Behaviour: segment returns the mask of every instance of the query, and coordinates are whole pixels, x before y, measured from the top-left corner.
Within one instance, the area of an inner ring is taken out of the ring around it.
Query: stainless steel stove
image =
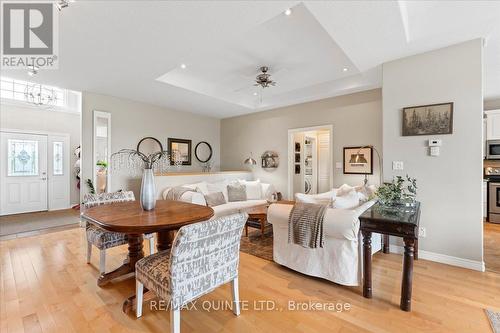
[[[492,223],[500,223],[500,167],[486,167],[484,173],[485,179],[489,180],[488,181],[488,221]]]

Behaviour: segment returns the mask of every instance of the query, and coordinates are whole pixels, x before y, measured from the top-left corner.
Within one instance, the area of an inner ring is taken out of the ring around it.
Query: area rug
[[[261,237],[261,231],[257,229],[249,228],[248,238],[243,232],[241,240],[240,251],[266,260],[273,261],[273,239],[272,226],[267,226],[263,237]]]
[[[69,209],[62,210],[30,213],[8,215],[0,217],[0,236],[3,236],[22,233],[39,230],[64,226],[72,224],[76,225],[80,223],[79,210]]]
[[[487,309],[485,309],[485,311],[487,315],[494,333],[500,333],[500,313]]]

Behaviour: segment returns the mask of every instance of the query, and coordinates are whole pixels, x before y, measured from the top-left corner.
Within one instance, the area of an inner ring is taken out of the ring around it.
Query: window
[[[64,107],[67,105],[66,94],[67,91],[56,87],[44,85],[26,81],[16,80],[4,77],[2,77],[0,84],[0,97],[3,99],[8,99],[21,102],[28,102],[34,104],[38,99],[45,100],[48,98],[54,99],[49,105],[60,107]]]
[[[63,155],[63,142],[58,141],[54,141],[56,142],[53,142],[53,175],[63,175],[63,160],[64,162]]]
[[[38,176],[38,141],[26,140],[8,139],[8,176]]]

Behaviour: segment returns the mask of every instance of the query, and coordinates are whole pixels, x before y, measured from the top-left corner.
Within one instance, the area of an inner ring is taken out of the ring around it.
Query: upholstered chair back
[[[117,192],[106,193],[96,194],[85,194],[83,202],[84,208],[87,209],[92,207],[101,205],[105,204],[109,204],[119,202],[131,201],[135,201],[135,197],[133,191],[121,191]]]
[[[201,296],[226,283],[238,276],[239,253],[242,230],[249,216],[245,213],[240,213],[182,227],[178,232],[173,243],[170,260],[171,284],[171,304],[174,309],[178,309],[190,301]]]

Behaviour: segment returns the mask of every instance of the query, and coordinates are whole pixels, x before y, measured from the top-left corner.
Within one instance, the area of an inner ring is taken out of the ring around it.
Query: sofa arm
[[[180,199],[180,201],[196,204],[206,206],[206,202],[203,194],[199,192],[189,191],[183,193]],[[166,199],[167,195],[171,188],[167,188],[163,193],[162,196],[164,200]]]
[[[339,239],[356,240],[358,239],[359,227],[359,217],[363,212],[374,204],[374,201],[370,201],[354,209],[336,209],[328,208],[325,213],[323,228],[324,234],[325,236]],[[272,204],[268,210],[268,220],[275,228],[288,228],[288,217],[293,206],[284,204]]]

